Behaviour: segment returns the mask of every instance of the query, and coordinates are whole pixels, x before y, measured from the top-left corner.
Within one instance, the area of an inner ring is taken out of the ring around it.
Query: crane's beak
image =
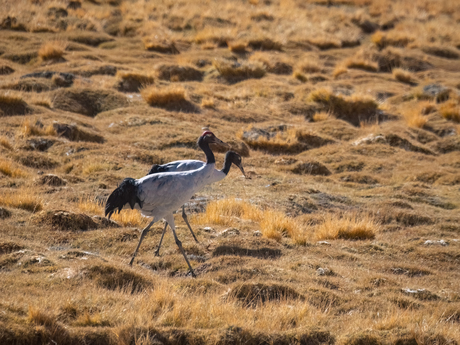
[[[226,147],[230,147],[230,145],[222,141],[216,137],[215,136],[211,139],[213,140],[209,143],[220,145]]]
[[[246,179],[250,178],[245,174],[244,169],[242,165],[243,164],[236,164],[235,162],[235,165],[239,168]]]

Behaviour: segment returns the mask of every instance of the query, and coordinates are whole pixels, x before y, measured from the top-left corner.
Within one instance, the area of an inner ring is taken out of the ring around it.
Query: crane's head
[[[232,151],[228,151],[226,155],[226,159],[228,159],[239,168],[245,177],[247,178],[247,177],[244,171],[242,163],[242,157],[237,153]]]
[[[206,143],[209,144],[217,144],[225,146],[230,146],[219,139],[210,131],[204,131],[201,136],[200,135],[199,141],[201,140]]]

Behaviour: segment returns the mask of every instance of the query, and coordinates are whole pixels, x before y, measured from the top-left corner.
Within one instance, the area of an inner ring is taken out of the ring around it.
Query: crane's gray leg
[[[198,244],[199,242],[196,237],[188,221],[187,216],[185,212],[185,208],[183,204],[182,209],[182,217],[187,225],[194,239]]]
[[[154,256],[159,256],[159,252],[161,247],[162,241],[166,231],[168,223],[166,221],[165,224],[160,240],[158,247],[154,254],[156,255]]]
[[[142,231],[139,242],[137,246],[129,263],[130,266],[132,266],[132,264],[137,254],[139,248],[143,239],[150,229],[150,228],[156,221],[155,219],[147,225]]]
[[[185,253],[183,249],[181,241],[178,238],[175,231],[175,226],[173,213],[167,217],[165,217],[165,219],[170,226],[172,230],[175,240],[175,241],[183,255],[186,261],[191,273],[192,277],[196,278],[196,276],[193,270]]]

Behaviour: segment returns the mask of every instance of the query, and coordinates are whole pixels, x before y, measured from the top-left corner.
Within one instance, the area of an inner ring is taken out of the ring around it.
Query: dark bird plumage
[[[141,209],[142,207],[142,201],[139,199],[137,191],[137,186],[134,178],[125,178],[119,186],[113,192],[109,197],[106,204],[105,209],[105,215],[110,219],[111,215],[115,212],[119,213],[123,208],[125,204],[129,204],[132,210],[137,203]]]

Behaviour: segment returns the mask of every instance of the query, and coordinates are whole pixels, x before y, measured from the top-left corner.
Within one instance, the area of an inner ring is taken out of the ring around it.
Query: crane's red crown
[[[209,134],[209,135],[216,136],[210,131],[207,131],[203,132],[201,136],[203,137]]]

